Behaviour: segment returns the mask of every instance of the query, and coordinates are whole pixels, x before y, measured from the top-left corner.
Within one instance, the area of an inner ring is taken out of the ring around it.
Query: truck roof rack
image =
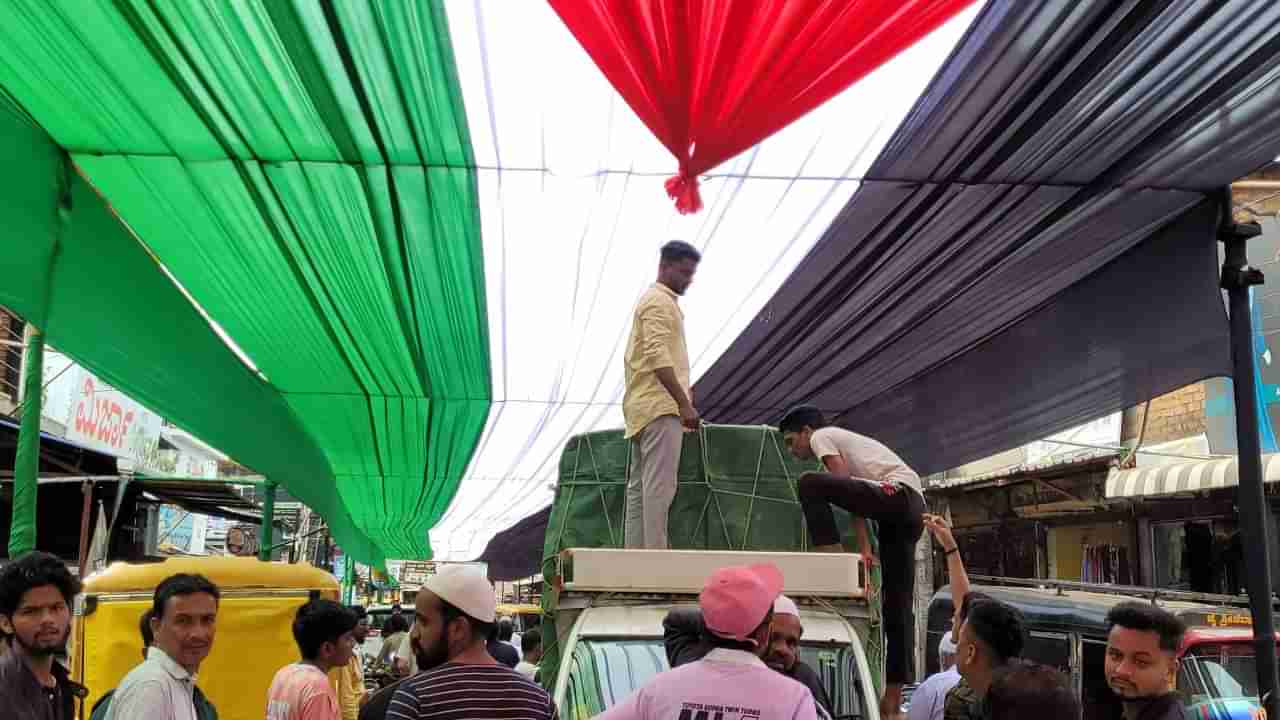
[[[980,584],[1057,590],[1057,595],[1063,595],[1069,590],[1137,597],[1153,601],[1159,599],[1222,605],[1248,605],[1248,595],[1232,595],[1172,590],[1150,587],[1049,579],[1020,578],[980,575],[969,575],[969,581]]]
[[[866,598],[865,577],[860,554],[822,553],[576,548],[563,551],[558,559],[564,590],[588,592],[698,594],[708,576],[716,569],[727,566],[772,563],[783,572],[785,593],[799,597]]]

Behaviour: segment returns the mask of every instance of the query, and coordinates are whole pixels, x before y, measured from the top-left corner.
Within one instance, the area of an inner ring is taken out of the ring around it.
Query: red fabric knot
[[[703,206],[699,191],[699,184],[697,176],[689,174],[683,166],[679,173],[666,181],[665,186],[668,194],[675,202],[676,208],[680,214],[688,214],[695,213],[701,210]]]
[[[696,212],[702,207],[697,177],[755,145],[833,97],[954,16],[974,0],[896,0],[892,2],[832,2],[828,0],[794,0],[763,2],[729,2],[725,0],[549,0],[555,11],[622,98],[681,164],[681,173],[665,183],[681,214]]]

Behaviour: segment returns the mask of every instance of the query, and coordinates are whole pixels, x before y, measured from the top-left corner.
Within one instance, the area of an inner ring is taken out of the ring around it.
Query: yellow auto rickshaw
[[[221,597],[213,649],[198,673],[198,685],[217,709],[220,720],[260,720],[264,717],[267,693],[276,670],[300,658],[291,630],[297,608],[313,597],[339,599],[339,584],[333,575],[309,565],[266,562],[251,558],[209,557],[204,558],[173,558],[157,563],[134,564],[117,563],[85,580],[83,594],[77,598],[69,651],[73,678],[90,689],[81,713],[84,720],[100,697],[115,688],[127,673],[142,660],[139,619],[151,606],[155,587],[168,576],[178,573],[199,573],[220,587]]]
[[[496,608],[496,616],[512,618],[515,632],[522,633],[540,626],[542,611],[541,605],[523,604],[499,603]]]

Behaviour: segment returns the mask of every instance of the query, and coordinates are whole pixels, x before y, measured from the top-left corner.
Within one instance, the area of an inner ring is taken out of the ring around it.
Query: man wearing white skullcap
[[[833,717],[831,701],[821,679],[816,672],[799,658],[799,642],[803,633],[798,608],[793,600],[781,594],[775,601],[770,646],[763,660],[769,667],[809,687],[820,712],[820,716]],[[703,638],[705,630],[699,608],[675,608],[664,618],[664,642],[669,663],[673,668],[702,658],[711,649]]]
[[[943,671],[928,677],[912,694],[908,720],[943,720],[945,699],[950,690],[958,684],[960,676],[955,665],[957,647],[951,630],[941,637],[938,648],[939,658]]]
[[[375,695],[362,711],[361,718],[379,717],[388,720],[416,720],[445,717],[455,720],[486,720],[499,717],[521,717],[533,720],[551,720],[558,715],[549,695],[531,680],[495,660],[486,648],[495,627],[496,594],[482,569],[466,565],[447,565],[426,581],[416,597],[414,626],[410,633],[411,643],[421,672],[399,683],[388,701],[385,696],[390,687]],[[375,716],[374,703],[380,703]]]

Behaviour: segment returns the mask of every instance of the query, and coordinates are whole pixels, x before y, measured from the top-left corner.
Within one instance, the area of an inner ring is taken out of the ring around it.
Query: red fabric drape
[[[667,189],[682,214],[701,209],[696,177],[757,143],[840,92],[951,17],[973,0],[549,0],[556,12],[634,111],[678,160],[679,173],[667,181]]]

